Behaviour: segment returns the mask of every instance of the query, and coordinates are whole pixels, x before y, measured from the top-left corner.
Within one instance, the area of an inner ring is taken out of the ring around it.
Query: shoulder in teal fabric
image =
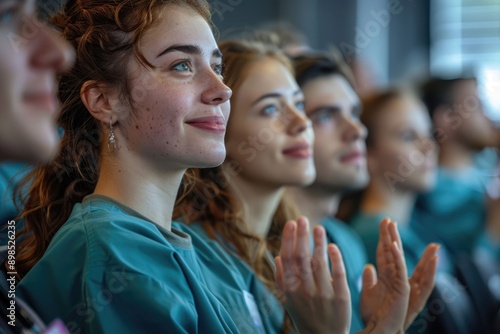
[[[47,323],[57,317],[62,319],[72,333],[239,333],[238,329],[225,308],[207,287],[189,236],[179,231],[167,231],[136,212],[106,197],[93,195],[87,197],[83,203],[75,206],[69,219],[55,236],[43,257],[21,281],[17,288],[18,296],[28,302]]]
[[[472,169],[466,171],[456,172],[441,168],[438,170],[437,181],[434,189],[429,193],[419,196],[415,207],[414,216],[415,220],[424,225],[450,246],[470,253],[474,246],[483,229],[486,218],[486,195],[484,183],[484,176]]]
[[[325,229],[328,243],[335,243],[339,248],[342,254],[348,280],[352,303],[352,311],[351,334],[360,331],[365,327],[360,312],[360,296],[361,282],[364,266],[368,263],[365,248],[360,238],[351,227],[340,221],[334,218],[328,218],[321,221]]]
[[[387,215],[382,213],[376,214],[369,214],[361,212],[358,212],[352,220],[351,224],[358,234],[359,234],[365,245],[370,263],[376,264],[376,251],[379,235],[379,224]],[[403,245],[408,274],[411,275],[421,256],[426,247],[426,243],[421,238],[414,230],[410,228],[409,223],[405,224],[398,224],[398,230],[400,234]]]
[[[382,215],[369,215],[359,212],[350,220],[350,225],[357,233],[360,237],[365,246],[369,263],[376,264],[376,250],[378,242],[378,237],[379,233],[378,230],[380,221],[384,218]]]
[[[13,196],[14,188],[18,183],[28,172],[32,170],[32,167],[24,163],[17,163],[9,162],[9,163],[0,163],[0,239],[0,246],[3,246],[7,244],[7,231],[6,227],[7,222],[16,218],[20,212],[17,208],[13,200]],[[20,226],[20,222],[16,220],[16,227],[19,231]]]
[[[483,252],[487,254],[491,257],[495,259],[496,259],[497,263],[500,263],[500,243],[497,241],[485,231],[483,231],[480,235],[476,243],[475,247],[475,251]]]
[[[209,237],[200,223],[192,223],[188,225],[176,223],[175,227],[190,235],[195,249],[200,260],[200,265],[208,287],[227,309],[241,331],[247,333],[281,333],[284,319],[284,309],[268,288],[256,276],[251,267],[238,257],[235,253],[220,242]]]

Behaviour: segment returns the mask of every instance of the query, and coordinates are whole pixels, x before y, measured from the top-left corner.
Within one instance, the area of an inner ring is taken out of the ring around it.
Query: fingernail
[[[323,236],[323,232],[322,228],[315,228],[314,232],[315,236],[319,238]]]

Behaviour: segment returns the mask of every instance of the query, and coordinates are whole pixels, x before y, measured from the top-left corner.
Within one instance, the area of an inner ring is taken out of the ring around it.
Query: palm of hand
[[[361,314],[363,319],[366,324],[372,323],[377,324],[382,321],[387,322],[384,328],[393,328],[398,329],[402,327],[400,319],[404,319],[406,315],[408,304],[409,284],[390,272],[386,275],[382,275],[379,281],[371,286],[364,286],[361,295]],[[390,279],[384,279],[384,276],[388,277]],[[392,269],[386,269],[388,271]]]
[[[376,252],[376,260],[380,275],[377,275],[375,268],[371,265],[366,266],[363,275],[363,288],[361,294],[361,315],[367,327],[376,327],[382,329],[382,332],[396,333],[402,331],[404,327],[410,295],[410,285],[408,281],[406,265],[400,237],[395,224],[386,219],[379,224],[379,240]]]

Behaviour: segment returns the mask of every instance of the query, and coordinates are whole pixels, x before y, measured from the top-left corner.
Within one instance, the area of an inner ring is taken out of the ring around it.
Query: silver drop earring
[[[110,121],[109,125],[110,129],[108,140],[108,151],[111,153],[115,152],[116,148],[116,140],[113,131],[112,120],[110,117]]]

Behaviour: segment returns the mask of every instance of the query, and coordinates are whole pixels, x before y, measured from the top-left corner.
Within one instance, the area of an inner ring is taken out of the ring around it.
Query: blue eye
[[[265,115],[273,115],[277,113],[278,111],[278,110],[277,106],[273,105],[266,105],[262,111],[262,113]]]
[[[183,61],[183,62],[177,64],[172,67],[174,70],[183,72],[185,71],[189,71],[190,69],[189,63],[187,61]]]
[[[223,75],[224,65],[222,64],[218,64],[214,66],[214,72],[218,75],[222,76]]]
[[[331,120],[332,119],[331,114],[327,113],[322,113],[322,114],[318,116],[317,121],[320,122],[326,122]]]
[[[313,122],[316,123],[324,123],[328,122],[332,120],[332,113],[326,110],[325,111],[321,111],[317,113],[316,113],[310,117]]]
[[[299,101],[301,102],[297,102],[295,105],[296,108],[300,111],[305,111],[305,105],[303,101]]]
[[[401,138],[403,141],[410,142],[416,140],[416,136],[413,132],[409,131],[405,131],[407,132],[402,133]]]

